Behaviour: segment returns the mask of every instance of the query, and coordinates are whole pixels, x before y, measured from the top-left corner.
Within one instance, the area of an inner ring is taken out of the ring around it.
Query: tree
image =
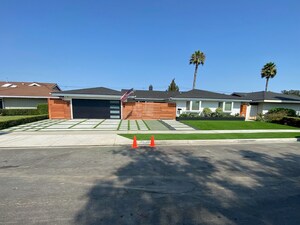
[[[269,79],[275,77],[275,76],[277,72],[276,66],[275,63],[271,62],[265,64],[261,71],[261,76],[262,78],[266,78],[265,92],[266,90],[267,92],[268,86]]]
[[[153,91],[153,86],[154,85],[150,84],[148,89],[149,91]]]
[[[283,90],[282,92],[283,94],[292,95],[300,96],[300,90]]]
[[[167,91],[179,91],[179,89],[178,85],[176,85],[175,81],[175,77],[171,82],[169,86],[168,87]]]
[[[196,83],[197,73],[199,64],[200,65],[204,65],[204,64],[206,57],[204,53],[198,50],[199,51],[196,51],[192,54],[190,59],[189,64],[191,64],[195,65],[194,77],[193,82],[193,89],[195,89]]]

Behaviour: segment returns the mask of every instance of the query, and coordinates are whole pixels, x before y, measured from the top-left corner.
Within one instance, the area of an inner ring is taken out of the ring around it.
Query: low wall
[[[123,103],[122,110],[122,118],[125,119],[175,119],[176,117],[176,104],[174,103],[168,103],[146,102],[125,102],[127,103]]]
[[[71,115],[70,102],[59,99],[48,99],[48,103],[49,119],[71,119]]]

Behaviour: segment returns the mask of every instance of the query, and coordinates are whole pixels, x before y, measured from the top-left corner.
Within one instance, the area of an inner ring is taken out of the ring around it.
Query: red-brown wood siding
[[[175,119],[176,117],[176,104],[174,103],[164,103],[144,102],[125,102],[127,103],[123,103],[122,116],[123,119]]]
[[[71,119],[71,115],[70,102],[59,99],[48,99],[48,104],[49,118],[52,119]]]

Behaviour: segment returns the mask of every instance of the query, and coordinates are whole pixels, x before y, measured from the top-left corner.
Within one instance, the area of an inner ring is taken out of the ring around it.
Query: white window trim
[[[199,112],[200,110],[200,101],[196,100],[192,100],[191,102],[190,100],[190,107],[191,107],[190,111],[195,112]],[[198,109],[194,110],[196,109],[193,109],[193,101],[198,101],[199,102],[199,106]]]
[[[70,107],[71,115],[71,119],[75,119],[73,117],[73,99],[70,99]]]
[[[223,112],[232,112],[233,108],[233,102],[231,102],[231,110],[225,110],[225,104],[226,102],[223,102]],[[226,101],[228,102],[230,101]]]

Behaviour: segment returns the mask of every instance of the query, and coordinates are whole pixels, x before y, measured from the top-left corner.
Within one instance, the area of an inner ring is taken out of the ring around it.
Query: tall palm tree
[[[204,65],[205,59],[206,57],[204,53],[198,50],[199,51],[196,51],[192,54],[190,59],[189,64],[194,64],[195,66],[194,76],[193,85],[193,89],[195,89],[196,84],[196,80],[198,68],[199,65]]]
[[[275,77],[275,76],[277,72],[276,66],[275,63],[271,62],[265,64],[261,71],[261,76],[262,78],[266,78],[265,92],[266,90],[267,92],[268,86],[269,79]]]

